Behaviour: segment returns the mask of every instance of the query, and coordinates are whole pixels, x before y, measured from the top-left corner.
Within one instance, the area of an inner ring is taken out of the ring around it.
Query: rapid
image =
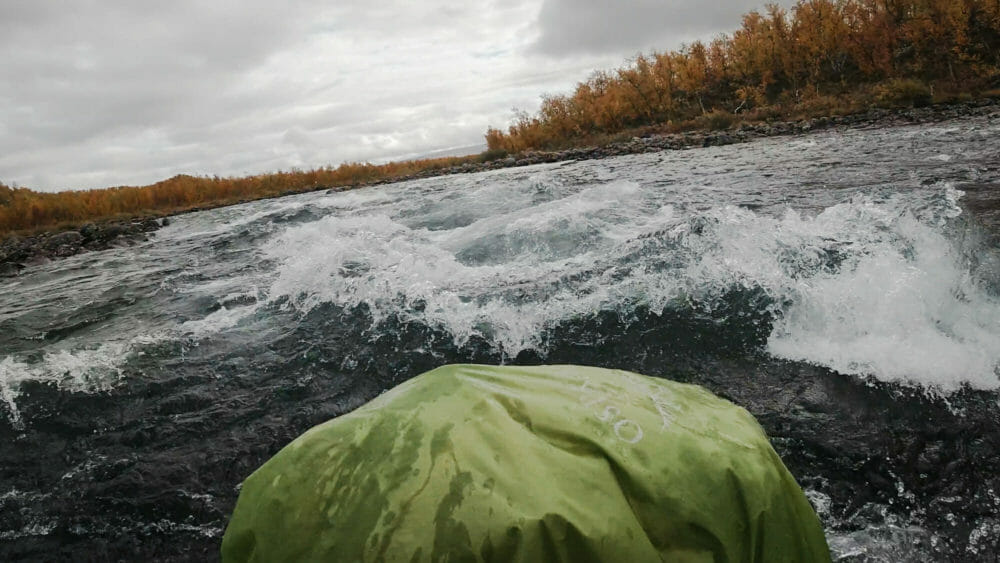
[[[214,558],[242,479],[286,443],[311,426],[350,411],[404,380],[445,363],[582,364],[623,369],[700,384],[752,411],[822,518],[835,561],[996,561],[1000,548],[1000,121],[971,118],[922,125],[829,131],[733,145],[550,164],[424,179],[342,192],[316,192],[177,216],[148,242],[37,265],[0,284],[0,559]]]

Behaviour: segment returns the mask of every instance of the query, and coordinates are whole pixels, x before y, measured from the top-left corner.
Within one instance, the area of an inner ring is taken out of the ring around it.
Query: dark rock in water
[[[100,230],[94,223],[89,223],[80,228],[79,232],[83,237],[87,241],[95,239]]]
[[[72,256],[80,252],[82,247],[78,245],[63,245],[58,247],[51,251],[52,252],[48,255],[52,258],[64,258]]]
[[[69,257],[83,252],[95,250],[104,250],[123,243],[130,244],[147,239],[146,234],[158,229],[162,226],[154,217],[125,223],[86,224],[77,230],[70,230],[27,237],[11,236],[0,243],[0,277],[8,277],[16,274],[27,265],[41,264],[53,259]]]
[[[168,217],[164,217],[160,222],[160,226],[163,227],[169,226],[171,222],[169,218]]]
[[[110,224],[100,229],[94,239],[103,243],[108,243],[122,236],[130,233],[129,226],[122,224]]]
[[[155,231],[159,229],[162,225],[154,218],[147,218],[138,223],[138,227],[141,231],[146,233]],[[134,222],[133,225],[137,225]]]
[[[30,255],[30,243],[24,239],[15,235],[4,241],[0,246],[0,263],[9,261],[13,262],[26,260]]]
[[[66,231],[49,236],[44,243],[47,249],[54,249],[63,246],[78,245],[83,241],[83,237],[80,232],[74,231]]]
[[[25,266],[24,264],[13,262],[0,262],[0,277],[9,277],[18,275]]]
[[[22,238],[15,235],[3,241],[0,245],[0,277],[7,277],[17,275],[25,266],[24,262],[28,261],[32,256],[31,243]]]
[[[59,258],[71,256],[77,253],[81,250],[81,244],[84,239],[82,235],[76,231],[67,231],[55,234],[45,238],[43,244],[45,257],[54,258]]]

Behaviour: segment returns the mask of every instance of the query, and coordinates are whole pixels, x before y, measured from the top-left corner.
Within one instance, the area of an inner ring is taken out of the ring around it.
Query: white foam
[[[692,291],[708,292],[734,286],[761,287],[777,302],[775,325],[767,347],[774,356],[819,364],[846,374],[872,375],[882,380],[918,384],[951,392],[964,384],[987,390],[1000,386],[996,371],[1000,357],[1000,303],[978,286],[965,265],[961,250],[938,227],[961,212],[955,207],[961,193],[946,186],[927,199],[939,205],[921,211],[924,220],[918,220],[897,197],[881,202],[865,196],[827,209],[814,218],[790,211],[776,220],[736,208],[717,208],[707,214],[715,226],[708,235],[686,236],[683,242],[699,258],[687,271]]]
[[[868,243],[853,251],[850,257],[836,272],[823,273],[789,284],[786,296],[793,302],[778,321],[769,341],[769,351],[780,357],[813,362],[847,374],[872,375],[882,380],[915,383],[950,391],[966,383],[974,388],[991,389],[1000,385],[996,372],[1000,355],[1000,303],[980,289],[963,264],[961,254],[945,236],[905,213],[889,221],[881,236],[871,231]]]
[[[487,216],[464,227],[440,231],[412,228],[382,212],[325,219],[291,228],[266,246],[263,254],[279,262],[278,275],[266,293],[270,299],[306,312],[325,302],[347,307],[368,304],[376,323],[391,313],[447,329],[459,344],[479,334],[510,355],[527,348],[542,348],[541,335],[556,323],[610,309],[627,314],[630,307],[713,306],[734,288],[762,289],[772,299],[776,321],[767,348],[774,356],[816,363],[839,371],[950,391],[964,385],[985,389],[1000,387],[996,369],[1000,358],[1000,303],[977,283],[963,259],[964,249],[947,235],[950,222],[962,212],[957,204],[962,193],[947,186],[900,194],[860,196],[811,216],[791,210],[777,217],[732,206],[713,207],[694,216],[655,202],[650,193],[627,181],[561,192],[556,199]],[[499,191],[485,191],[478,207],[489,207]]]
[[[111,342],[92,348],[67,350],[63,349],[44,353],[40,361],[27,362],[8,355],[0,359],[0,398],[5,404],[14,427],[20,429],[23,425],[16,403],[21,383],[28,380],[55,383],[60,389],[83,392],[96,392],[109,390],[119,383],[123,375],[122,367],[132,353],[140,353],[141,347],[158,342],[162,336],[142,335],[126,341]]]
[[[996,519],[985,519],[970,533],[966,550],[969,553],[974,556],[988,556],[987,546],[983,545],[989,538],[996,538],[1000,533],[1000,522]]]
[[[27,524],[18,530],[9,530],[0,532],[0,539],[8,541],[28,537],[46,536],[52,532],[57,527],[57,521],[53,520],[46,522],[35,522]]]
[[[238,307],[230,308],[222,307],[201,319],[185,321],[178,327],[177,332],[195,338],[204,338],[228,329],[238,325],[240,321],[249,316],[255,311],[255,307]]]
[[[437,232],[410,228],[382,214],[327,219],[290,229],[265,249],[266,256],[282,261],[278,277],[267,292],[272,302],[283,299],[305,312],[327,301],[347,308],[367,303],[376,322],[392,312],[450,330],[458,345],[477,335],[486,338],[508,353],[539,346],[539,338],[545,327],[558,320],[599,309],[608,300],[606,291],[594,283],[572,297],[558,290],[559,277],[586,269],[595,259],[593,252],[574,255],[567,250],[581,248],[577,240],[589,237],[591,249],[612,248],[615,221],[623,222],[629,214],[628,198],[639,195],[637,184],[625,182],[591,189],[517,213],[487,218],[463,228]],[[539,283],[557,288],[549,300],[537,300],[534,294]],[[621,209],[602,220],[595,216],[616,205]],[[468,259],[474,250],[486,256],[480,260]],[[663,211],[658,209],[655,216],[663,218]],[[573,238],[564,240],[568,230]]]
[[[497,320],[490,303],[476,303],[477,287],[494,286],[505,278],[506,270],[498,266],[469,267],[458,262],[453,255],[428,241],[426,232],[412,231],[384,216],[370,216],[343,219],[329,218],[291,230],[268,249],[271,255],[283,257],[284,262],[279,275],[268,293],[272,302],[284,298],[305,312],[327,301],[350,308],[367,302],[376,322],[393,312],[416,314],[415,309],[422,308],[420,315],[430,322],[447,325],[459,342],[478,332],[476,325],[492,317]]]
[[[894,524],[872,525],[862,529],[848,532],[828,531],[826,535],[831,553],[835,561],[866,561],[890,563],[900,561],[929,561],[934,560],[933,546],[941,540],[938,536],[919,526],[913,525],[905,526]]]

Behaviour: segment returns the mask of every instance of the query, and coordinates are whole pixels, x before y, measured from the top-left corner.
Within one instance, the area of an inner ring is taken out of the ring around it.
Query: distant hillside
[[[195,208],[215,207],[244,201],[332,187],[350,187],[386,180],[400,179],[479,161],[480,156],[445,157],[378,164],[350,163],[307,171],[279,172],[239,178],[201,177],[181,175],[147,186],[128,186],[89,190],[43,193],[24,188],[12,188],[0,182],[0,237],[9,232],[42,230],[118,218],[169,214]]]

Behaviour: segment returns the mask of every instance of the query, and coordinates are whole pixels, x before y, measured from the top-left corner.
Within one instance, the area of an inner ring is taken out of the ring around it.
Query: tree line
[[[468,156],[393,162],[378,165],[367,163],[345,163],[337,167],[326,167],[308,171],[279,172],[238,178],[204,177],[181,175],[147,186],[129,186],[51,193],[38,192],[25,188],[16,188],[0,183],[0,236],[10,232],[40,230],[100,220],[173,213],[195,208],[213,207],[245,201],[323,188],[356,186],[383,180],[407,178],[423,172],[438,170],[474,161],[479,157]]]
[[[485,137],[490,150],[516,152],[527,150],[561,148],[644,126],[702,127],[727,123],[741,113],[749,119],[852,111],[868,105],[918,105],[937,100],[953,100],[973,92],[1000,88],[1000,0],[801,0],[789,11],[773,4],[743,16],[741,28],[705,44],[698,41],[677,51],[643,54],[614,71],[597,71],[570,94],[544,96],[537,115],[519,112],[506,132],[490,127]]]

